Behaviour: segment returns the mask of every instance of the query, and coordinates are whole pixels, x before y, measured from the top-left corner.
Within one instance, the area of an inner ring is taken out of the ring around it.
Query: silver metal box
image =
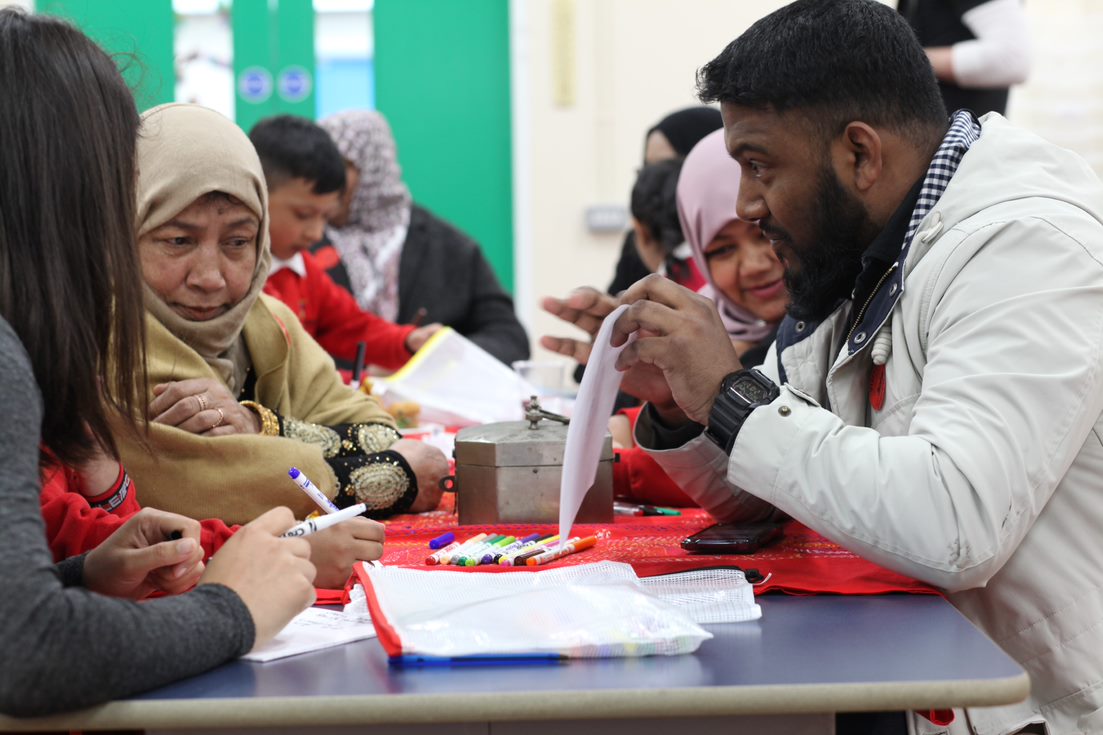
[[[567,426],[548,422],[515,421],[494,423],[462,429],[455,437],[455,485],[460,525],[504,523],[558,523],[559,499]],[[579,523],[612,522],[614,518],[612,476],[613,454],[611,436],[606,434],[594,485],[587,493],[576,519]]]

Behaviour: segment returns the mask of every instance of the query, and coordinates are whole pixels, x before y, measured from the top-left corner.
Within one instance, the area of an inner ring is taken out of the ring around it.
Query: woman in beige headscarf
[[[230,522],[246,522],[274,505],[288,505],[299,517],[317,509],[286,475],[296,466],[340,506],[366,501],[370,516],[434,508],[439,498],[438,479],[447,473],[447,462],[439,450],[401,438],[375,399],[345,387],[328,355],[302,328],[292,311],[261,293],[270,263],[266,185],[258,158],[246,134],[219,113],[194,105],[166,104],[145,113],[138,147],[138,238],[145,289],[150,399],[148,446],[124,442],[123,461],[141,489],[144,504],[200,518],[217,517]]]

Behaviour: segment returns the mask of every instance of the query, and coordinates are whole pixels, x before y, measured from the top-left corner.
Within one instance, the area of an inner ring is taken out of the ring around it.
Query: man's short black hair
[[[260,158],[269,191],[274,191],[291,179],[301,178],[313,184],[312,190],[316,194],[326,194],[344,190],[346,179],[345,162],[332,139],[326,131],[308,119],[289,115],[280,115],[259,120],[250,131],[249,136]]]
[[[719,101],[749,108],[783,113],[792,110],[803,114],[824,136],[836,136],[851,120],[889,128],[925,140],[945,130],[948,118],[930,63],[910,26],[898,12],[875,0],[799,0],[759,20],[698,72],[698,95],[703,102]]]

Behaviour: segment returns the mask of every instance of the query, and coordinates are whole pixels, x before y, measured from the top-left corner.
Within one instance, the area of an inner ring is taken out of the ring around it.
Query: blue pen
[[[339,512],[337,506],[304,475],[299,469],[293,467],[289,469],[288,474],[293,481],[317,504],[328,514]]]
[[[455,540],[455,533],[450,531],[432,540],[428,544],[431,549],[440,549],[449,544]]]

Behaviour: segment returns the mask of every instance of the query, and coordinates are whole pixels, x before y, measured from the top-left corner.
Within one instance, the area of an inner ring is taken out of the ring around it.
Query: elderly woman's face
[[[144,281],[178,314],[189,321],[206,321],[223,314],[239,302],[249,291],[257,256],[259,217],[238,201],[224,194],[202,196],[163,225],[143,235],[138,242]]]

